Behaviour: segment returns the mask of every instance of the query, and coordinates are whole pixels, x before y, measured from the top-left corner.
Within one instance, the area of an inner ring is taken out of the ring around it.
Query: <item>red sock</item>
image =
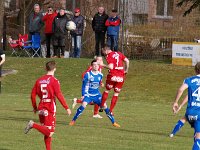
[[[97,115],[98,113],[99,107],[96,103],[94,106],[94,115]]]
[[[44,141],[46,146],[46,150],[51,150],[51,144],[52,138],[47,136],[44,136]]]
[[[118,96],[113,96],[111,102],[110,108],[110,112],[112,112],[117,102],[118,98]]]
[[[82,103],[82,100],[81,99],[77,99],[76,102],[78,103]]]
[[[47,127],[34,123],[33,124],[33,128],[35,128],[36,129],[44,135],[49,137],[50,133],[49,129]]]
[[[102,96],[101,107],[103,107],[106,101],[107,100],[108,94],[107,92],[104,92]]]

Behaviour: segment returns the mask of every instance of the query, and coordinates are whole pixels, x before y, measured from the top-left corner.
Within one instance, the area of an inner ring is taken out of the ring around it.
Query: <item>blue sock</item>
[[[196,139],[193,146],[192,150],[200,150],[200,139]]]
[[[170,133],[174,135],[182,128],[182,126],[185,124],[183,122],[179,120],[175,126],[172,132]]]
[[[75,121],[76,121],[76,120],[82,113],[85,108],[81,105],[77,110],[77,111],[72,120]]]
[[[115,121],[115,120],[111,113],[110,114],[110,110],[107,108],[103,110],[105,111],[105,112],[108,117],[112,123],[112,125]]]

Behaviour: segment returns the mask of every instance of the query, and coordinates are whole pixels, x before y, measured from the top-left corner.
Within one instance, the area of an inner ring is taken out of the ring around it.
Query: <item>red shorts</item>
[[[124,77],[119,77],[115,76],[107,75],[106,84],[106,88],[107,90],[111,90],[113,88],[116,93],[120,93],[121,90],[124,83]]]
[[[47,110],[42,109],[44,110],[39,110],[39,115],[40,123],[45,126],[51,131],[49,132],[54,132],[55,130],[55,124],[56,122],[55,113],[52,113]]]

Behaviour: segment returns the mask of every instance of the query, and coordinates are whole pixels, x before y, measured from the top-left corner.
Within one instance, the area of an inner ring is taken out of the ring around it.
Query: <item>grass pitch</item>
[[[52,150],[103,150],[101,149],[109,150],[174,150],[191,149],[193,142],[193,131],[187,123],[175,137],[170,139],[168,136],[176,122],[184,115],[185,109],[183,108],[181,112],[176,116],[172,114],[171,105],[174,99],[177,89],[181,84],[184,78],[194,74],[193,67],[174,66],[166,62],[156,61],[130,61],[130,69],[122,91],[114,111],[116,120],[121,126],[121,128],[114,128],[104,113],[101,113],[104,119],[93,119],[93,106],[88,106],[77,121],[74,127],[67,126],[77,109],[72,110],[72,114],[70,118],[57,100],[57,123],[52,145]],[[42,135],[33,129],[26,136],[23,131],[27,121],[31,119],[38,122],[38,116],[33,114],[30,98],[30,93],[36,79],[45,73],[44,69],[44,63],[51,59],[43,59],[37,58],[33,59],[25,58],[15,58],[7,58],[4,69],[13,69],[18,70],[18,74],[5,76],[2,81],[2,92],[0,95],[0,133],[0,150],[40,150],[45,148]],[[73,97],[81,97],[81,74],[87,67],[90,63],[91,59],[55,59],[57,63],[56,77],[61,81],[61,88],[65,96],[70,107],[71,107]],[[106,102],[109,106],[111,96]],[[108,71],[104,70],[105,77]]]

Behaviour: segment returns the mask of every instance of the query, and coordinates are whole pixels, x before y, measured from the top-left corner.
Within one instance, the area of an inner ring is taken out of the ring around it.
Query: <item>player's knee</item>
[[[88,103],[87,102],[83,102],[82,105],[84,108],[86,107]]]
[[[115,88],[114,91],[114,96],[118,96],[120,92],[121,89]]]
[[[195,133],[194,138],[196,139],[200,139],[200,132],[196,132],[198,133]]]
[[[55,132],[50,132],[49,138],[50,137],[52,137],[54,133]]]

